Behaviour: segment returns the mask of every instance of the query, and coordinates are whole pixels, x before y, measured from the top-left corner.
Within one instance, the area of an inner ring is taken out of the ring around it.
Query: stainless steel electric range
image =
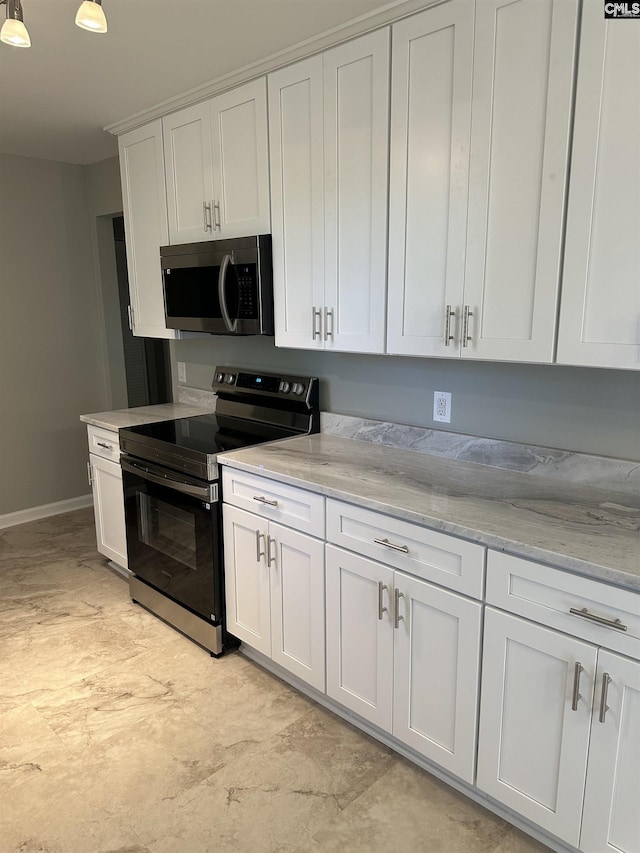
[[[217,656],[238,642],[228,634],[225,628],[221,482],[217,457],[221,452],[319,431],[318,379],[305,377],[251,372],[231,367],[218,367],[211,387],[217,394],[216,413],[137,426],[120,430],[128,559],[131,597]]]

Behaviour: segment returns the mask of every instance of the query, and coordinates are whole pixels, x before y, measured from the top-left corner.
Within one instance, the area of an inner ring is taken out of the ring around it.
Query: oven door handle
[[[204,501],[208,503],[216,503],[218,499],[218,483],[198,484],[175,478],[169,473],[157,468],[153,469],[139,464],[129,459],[121,458],[121,465],[123,470],[137,475],[144,479],[154,483]]]
[[[218,290],[219,299],[221,310],[225,324],[229,332],[236,332],[237,326],[237,319],[232,321],[228,309],[226,298],[226,276],[229,265],[233,265],[233,257],[229,254],[225,254],[219,269]]]

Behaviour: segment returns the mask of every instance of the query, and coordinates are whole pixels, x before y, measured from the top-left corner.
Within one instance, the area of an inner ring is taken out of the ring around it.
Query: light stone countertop
[[[179,403],[167,403],[161,404],[81,415],[80,421],[109,430],[116,431],[123,428],[172,419],[195,416],[209,413],[213,410],[202,406]]]
[[[463,462],[326,434],[287,439],[220,455],[220,463],[379,511],[514,554],[635,590],[640,592],[640,496],[584,486],[468,462]]]

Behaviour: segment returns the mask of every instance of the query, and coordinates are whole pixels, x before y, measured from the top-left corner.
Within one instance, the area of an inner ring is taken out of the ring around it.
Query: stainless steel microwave
[[[273,299],[271,234],[232,239],[211,241],[160,247],[163,284],[166,328],[188,331],[201,331],[221,335],[273,335]]]

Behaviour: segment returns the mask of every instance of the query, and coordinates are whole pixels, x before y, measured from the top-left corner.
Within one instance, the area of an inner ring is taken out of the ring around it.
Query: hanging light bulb
[[[92,32],[107,33],[107,23],[106,18],[101,6],[102,0],[84,0],[79,7],[75,20],[76,25]]]
[[[0,32],[0,40],[4,43],[18,47],[23,47],[27,48],[31,46],[30,38],[27,30],[23,22],[23,15],[20,0],[4,0],[7,4],[7,16]]]

